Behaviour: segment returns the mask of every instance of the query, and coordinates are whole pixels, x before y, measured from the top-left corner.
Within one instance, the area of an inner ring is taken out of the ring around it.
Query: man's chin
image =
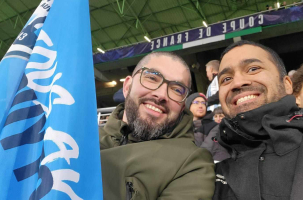
[[[238,114],[250,111],[260,107],[265,104],[263,103],[264,104],[253,103],[245,104],[244,102],[244,104],[237,106],[232,106],[234,107],[229,110],[231,111],[229,116],[227,117],[231,119],[231,118],[235,118]]]
[[[165,119],[160,120],[160,119],[153,116],[141,116],[140,114],[140,120],[144,121],[150,125],[151,126],[155,126],[161,124],[163,124],[165,121]]]

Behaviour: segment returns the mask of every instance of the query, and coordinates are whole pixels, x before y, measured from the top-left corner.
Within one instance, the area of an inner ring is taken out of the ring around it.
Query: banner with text
[[[203,27],[182,32],[174,34],[159,38],[154,39],[149,43],[145,42],[134,45],[108,51],[104,54],[98,53],[94,55],[94,64],[105,62],[112,61],[119,59],[132,57],[141,54],[147,53],[159,49],[182,44],[198,40],[210,38],[217,36],[224,35],[228,33],[248,29],[255,27],[272,25],[297,21],[303,19],[303,5],[300,5],[285,9],[260,13],[253,15],[222,22],[211,25],[208,27]]]

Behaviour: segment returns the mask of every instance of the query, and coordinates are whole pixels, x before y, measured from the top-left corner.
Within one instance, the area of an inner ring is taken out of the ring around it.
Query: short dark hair
[[[297,96],[298,95],[299,95],[301,90],[303,86],[303,63],[300,68],[295,72],[292,78],[293,86],[293,95]]]
[[[213,110],[214,115],[219,114],[224,114],[222,108],[220,107],[218,107],[214,109],[214,112]]]
[[[185,68],[188,71],[189,75],[189,88],[191,88],[192,80],[190,69],[189,67],[182,57],[172,52],[166,51],[159,51],[157,52],[153,52],[148,54],[142,58],[136,66],[132,74],[132,76],[142,67],[149,62],[150,58],[153,56],[166,56],[172,58],[172,59],[177,61],[181,63]]]
[[[276,66],[280,75],[280,79],[282,80],[287,74],[285,67],[285,66],[282,60],[276,52],[270,48],[258,43],[250,41],[245,40],[241,40],[230,45],[225,49],[221,55],[220,62],[221,62],[224,55],[234,48],[237,47],[239,47],[245,45],[250,45],[258,47],[262,49],[268,53],[271,60]]]

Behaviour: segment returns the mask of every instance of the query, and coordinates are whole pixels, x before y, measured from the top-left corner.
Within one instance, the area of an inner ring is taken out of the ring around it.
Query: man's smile
[[[162,113],[164,112],[160,109],[150,104],[144,104],[145,108],[146,106],[147,108],[160,113]]]
[[[236,106],[241,104],[244,103],[249,103],[247,101],[257,98],[259,95],[251,94],[253,95],[246,95],[242,97],[237,97],[239,98],[235,100],[234,103]]]

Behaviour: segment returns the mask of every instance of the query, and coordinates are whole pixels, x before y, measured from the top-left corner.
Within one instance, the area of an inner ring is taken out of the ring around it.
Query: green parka
[[[129,130],[127,124],[121,120],[124,112],[124,105],[120,104],[115,110],[109,118],[107,123],[104,127],[99,129],[100,135],[100,139],[102,170],[104,200],[122,200],[126,199],[139,200],[211,200],[214,190],[214,180],[215,180],[213,160],[209,152],[205,149],[199,148],[195,145],[194,141],[192,123],[192,117],[188,110],[184,110],[182,119],[171,133],[167,133],[156,140],[139,142],[129,134],[127,145],[120,145],[125,136]]]

